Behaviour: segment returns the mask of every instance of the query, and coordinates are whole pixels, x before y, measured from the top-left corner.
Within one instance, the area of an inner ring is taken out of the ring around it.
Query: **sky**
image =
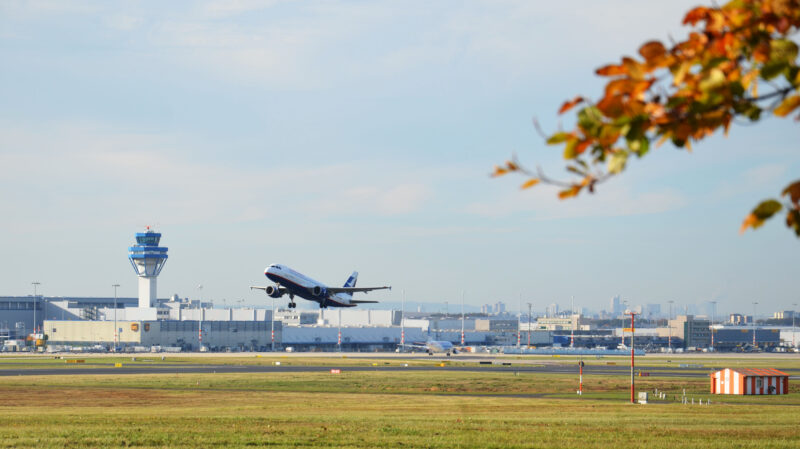
[[[755,232],[737,234],[742,218],[762,199],[775,196],[800,173],[800,124],[770,117],[755,125],[734,125],[728,138],[715,135],[689,152],[665,145],[629,165],[625,174],[601,185],[596,194],[560,202],[553,187],[519,190],[520,178],[489,178],[492,168],[516,153],[523,162],[559,177],[565,167],[558,148],[546,146],[531,124],[535,116],[548,131],[562,126],[557,107],[577,94],[598,98],[602,83],[593,70],[634,52],[646,40],[685,37],[682,16],[698,0],[520,1],[315,1],[247,0],[216,2],[6,1],[0,8],[0,295],[30,295],[35,280],[45,296],[111,296],[116,282],[121,296],[137,296],[137,281],[126,255],[135,235],[149,225],[161,232],[170,257],[158,281],[159,295],[264,305],[264,295],[247,287],[267,283],[262,270],[271,263],[284,263],[322,282],[337,286],[358,269],[360,286],[393,285],[392,292],[374,292],[368,299],[429,303],[459,303],[463,292],[467,304],[532,302],[536,311],[552,303],[601,310],[615,294],[632,304],[717,301],[719,312],[750,311],[757,300],[760,316],[799,303],[797,258],[800,241],[777,219]]]

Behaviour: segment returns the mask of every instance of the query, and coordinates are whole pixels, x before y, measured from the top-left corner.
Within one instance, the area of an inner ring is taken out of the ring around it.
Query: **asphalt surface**
[[[15,376],[60,375],[113,375],[136,374],[184,374],[217,373],[290,373],[328,372],[332,369],[339,369],[343,372],[410,372],[433,371],[466,372],[500,372],[577,374],[578,370],[577,366],[556,364],[538,365],[481,365],[477,363],[473,366],[352,366],[346,365],[340,366],[328,365],[324,366],[302,365],[207,365],[203,364],[159,365],[140,364],[116,367],[24,368],[10,368],[0,369],[0,377]],[[649,373],[649,377],[707,377],[712,368],[694,369],[676,369],[642,366],[635,369],[637,376],[639,372]],[[630,375],[630,366],[609,366],[587,365],[584,368],[584,375]]]

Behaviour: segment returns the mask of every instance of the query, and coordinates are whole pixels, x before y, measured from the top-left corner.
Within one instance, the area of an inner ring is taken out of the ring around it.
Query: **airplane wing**
[[[250,289],[257,289],[266,291],[267,287],[263,286],[250,286]]]
[[[332,294],[341,293],[352,293],[361,292],[365,293],[376,290],[387,289],[391,290],[391,286],[384,286],[380,287],[326,287],[327,291]]]

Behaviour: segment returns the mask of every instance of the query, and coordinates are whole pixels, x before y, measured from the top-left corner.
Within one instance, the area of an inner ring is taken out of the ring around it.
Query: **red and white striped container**
[[[789,374],[772,368],[752,369],[733,369],[728,368],[711,374],[711,394],[763,395],[767,395],[788,394],[789,386]]]

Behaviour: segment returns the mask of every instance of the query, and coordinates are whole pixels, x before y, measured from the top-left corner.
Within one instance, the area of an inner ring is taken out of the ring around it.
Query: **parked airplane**
[[[421,349],[425,351],[430,355],[438,352],[441,353],[446,353],[447,356],[458,353],[453,344],[448,341],[441,341],[429,340],[425,342],[413,342],[415,343],[401,345],[401,348],[408,348],[412,350],[417,349]]]
[[[354,271],[342,287],[329,287],[302,274],[284,265],[273,264],[265,269],[265,276],[276,284],[264,287],[253,286],[249,288],[264,290],[269,297],[278,298],[286,294],[290,297],[289,308],[295,308],[296,304],[294,300],[295,296],[319,303],[319,308],[336,307],[353,307],[363,303],[375,303],[379,301],[357,300],[352,299],[353,293],[360,292],[366,293],[370,291],[384,289],[391,289],[391,286],[373,287],[356,287],[358,273]]]

